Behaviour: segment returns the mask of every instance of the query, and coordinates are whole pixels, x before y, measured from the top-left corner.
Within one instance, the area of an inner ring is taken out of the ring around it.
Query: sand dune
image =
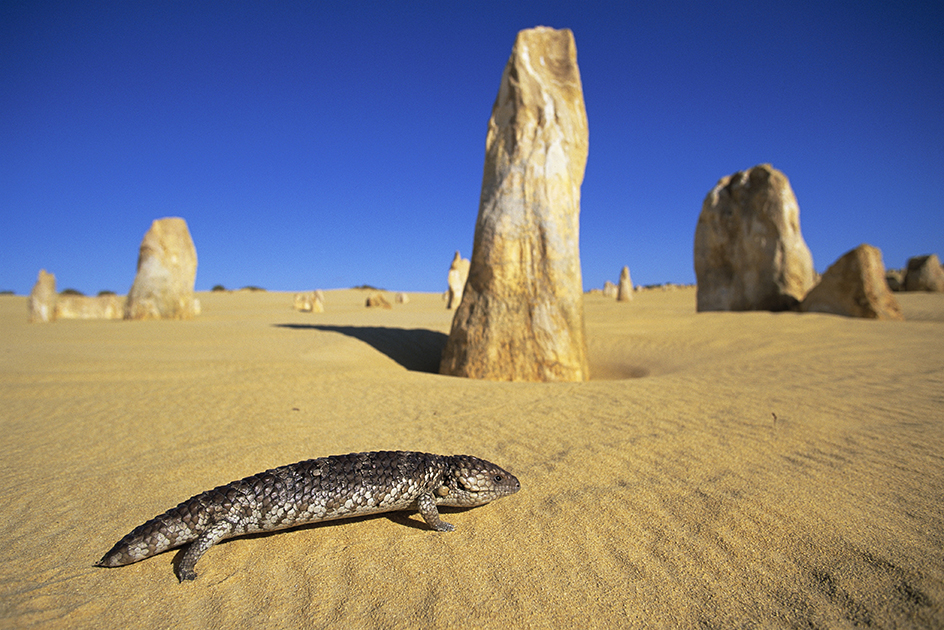
[[[203,315],[189,322],[66,321],[27,325],[25,297],[0,296],[0,456],[2,460],[0,543],[0,627],[292,627],[854,627],[944,627],[944,294],[898,294],[908,322],[876,322],[813,314],[695,313],[694,289],[640,292],[630,304],[587,295],[585,312],[593,381],[580,384],[492,383],[434,375],[451,316],[438,295],[416,294],[391,310],[367,310],[360,291],[328,291],[325,314],[295,313],[290,293],[200,293]],[[490,505],[445,515],[458,529],[449,535],[429,531],[416,514],[379,516],[227,541],[206,553],[194,583],[177,584],[172,551],[122,569],[94,568],[93,563],[131,528],[202,490],[270,467],[312,457],[379,448],[474,454],[508,468],[521,479],[522,492]]]

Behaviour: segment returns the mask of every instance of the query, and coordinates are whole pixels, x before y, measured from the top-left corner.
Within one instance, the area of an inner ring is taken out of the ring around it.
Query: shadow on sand
[[[354,338],[366,343],[408,370],[412,371],[438,374],[441,356],[448,338],[446,334],[426,329],[413,329],[325,325],[288,323],[274,325],[278,327],[300,330],[315,330],[340,333]],[[600,357],[590,356],[590,380],[619,380],[643,378],[650,375],[650,369],[641,365],[609,360]]]
[[[445,333],[424,329],[409,329],[378,327],[336,326],[330,325],[296,324],[276,324],[277,327],[304,330],[315,330],[340,333],[362,341],[390,358],[408,370],[431,373],[438,373],[441,356],[448,337]]]

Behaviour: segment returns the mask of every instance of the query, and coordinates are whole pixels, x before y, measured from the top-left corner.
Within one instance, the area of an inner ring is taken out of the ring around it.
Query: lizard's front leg
[[[456,528],[454,526],[441,520],[432,494],[429,492],[423,492],[417,499],[417,505],[419,512],[427,524],[433,529],[437,531],[444,532],[452,531]]]

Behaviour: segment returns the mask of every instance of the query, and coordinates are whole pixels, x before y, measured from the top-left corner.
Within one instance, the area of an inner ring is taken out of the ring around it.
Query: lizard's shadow
[[[382,518],[386,518],[398,524],[415,529],[434,532],[415,512],[405,511],[383,513],[358,516],[328,521],[302,524],[281,530],[251,533],[237,536],[220,541],[217,545],[222,545],[241,540],[262,539],[288,532],[340,526]],[[176,551],[172,560],[172,564],[175,574],[179,575],[179,565],[189,545],[185,545]],[[463,512],[477,506],[463,507],[452,507],[438,506],[438,510],[442,515]]]

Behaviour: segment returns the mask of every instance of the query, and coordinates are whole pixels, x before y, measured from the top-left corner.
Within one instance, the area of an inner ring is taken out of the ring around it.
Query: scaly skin
[[[455,527],[440,520],[437,506],[471,507],[481,505],[518,491],[520,484],[514,476],[490,462],[466,455],[443,456],[417,452],[383,451],[332,456],[304,461],[268,470],[199,494],[137,527],[124,537],[98,562],[96,566],[115,567],[134,563],[167,550],[190,544],[179,563],[178,574],[180,581],[196,579],[195,565],[202,555],[214,544],[224,539],[245,534],[278,530],[304,524],[385,512],[416,509],[431,528],[437,531],[452,531]]]

